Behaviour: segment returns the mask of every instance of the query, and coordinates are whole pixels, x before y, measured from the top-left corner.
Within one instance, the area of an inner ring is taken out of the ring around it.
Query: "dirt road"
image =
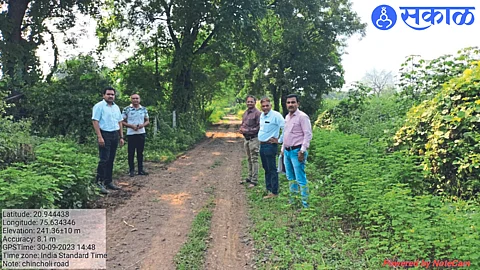
[[[241,161],[244,155],[242,140],[236,132],[240,123],[229,118],[225,122],[213,127],[207,134],[208,138],[167,166],[148,163],[149,176],[124,177],[117,182],[124,190],[109,195],[101,201],[103,207],[107,207],[107,250],[108,254],[107,269],[175,269],[174,257],[186,240],[193,220],[196,214],[213,194],[215,198],[216,206],[213,213],[209,247],[206,253],[205,269],[252,269],[252,245],[248,239],[248,222],[245,188],[237,183],[241,180]]]

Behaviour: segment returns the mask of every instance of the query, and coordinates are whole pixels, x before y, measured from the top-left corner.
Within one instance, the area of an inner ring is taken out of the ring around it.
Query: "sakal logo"
[[[381,5],[374,9],[372,13],[372,21],[374,25],[377,29],[384,30],[388,30],[392,28],[396,23],[397,17],[395,10],[390,6],[386,5]]]
[[[475,20],[474,15],[472,11],[475,10],[475,7],[398,7],[401,11],[401,18],[407,26],[415,30],[424,30],[429,28],[434,25],[438,25],[443,23],[447,25],[455,24],[459,26],[464,25],[468,26],[473,24]],[[373,10],[372,15],[372,22],[375,27],[380,30],[389,30],[396,24],[397,18],[397,13],[391,6],[385,5],[380,5]]]

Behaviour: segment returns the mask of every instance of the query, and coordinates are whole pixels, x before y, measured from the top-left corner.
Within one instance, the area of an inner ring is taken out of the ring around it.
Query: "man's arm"
[[[99,125],[99,122],[96,120],[92,120],[92,122],[95,132],[97,136],[99,146],[103,147],[105,145],[104,140],[101,133]]]
[[[255,118],[256,125],[255,126],[248,129],[249,133],[251,133],[258,134],[258,133],[260,129],[260,119],[261,113],[259,110],[257,113],[256,111]]]
[[[246,110],[242,116],[242,122],[238,131],[238,132],[242,134],[246,132],[246,123],[245,123],[246,121],[245,120],[247,111]]]
[[[149,125],[150,123],[149,118],[144,118],[144,123],[142,125],[141,124],[139,128],[142,128]]]
[[[312,134],[312,129],[310,120],[308,116],[309,115],[306,115],[300,119],[301,129],[302,127],[303,133],[304,135],[302,144],[301,151],[306,151],[308,148],[313,135]]]
[[[280,135],[278,141],[279,143],[283,143],[284,130],[285,126],[285,120],[281,114],[279,112],[277,119],[280,129],[279,134]]]
[[[122,112],[118,106],[117,105],[118,110],[117,119],[119,127],[119,131],[118,129],[120,140],[120,145],[122,146],[124,145],[123,132],[123,124],[124,118]]]

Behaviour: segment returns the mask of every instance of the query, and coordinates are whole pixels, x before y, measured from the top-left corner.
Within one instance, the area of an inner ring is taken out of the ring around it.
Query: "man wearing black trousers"
[[[279,185],[276,161],[276,156],[278,149],[278,144],[282,142],[282,137],[279,135],[283,132],[285,122],[283,116],[278,112],[273,110],[269,98],[265,97],[260,100],[262,112],[263,112],[260,117],[260,129],[258,135],[258,139],[260,143],[260,156],[262,161],[262,165],[265,171],[265,180],[267,192],[270,193],[263,198],[265,199],[273,198],[279,195]]]
[[[124,143],[122,123],[123,119],[119,107],[114,102],[116,92],[114,88],[108,87],[103,90],[103,100],[94,105],[92,115],[92,123],[97,137],[99,149],[99,161],[97,169],[96,183],[102,194],[108,194],[109,192],[106,188],[114,190],[121,189],[113,183],[112,175],[114,160],[119,142],[122,147]]]
[[[138,174],[141,175],[149,175],[145,171],[143,167],[143,154],[146,136],[145,128],[149,123],[149,117],[148,112],[146,108],[140,105],[140,97],[138,94],[134,94],[130,97],[131,99],[131,103],[129,106],[125,107],[122,114],[124,121],[123,125],[127,127],[128,151],[129,175],[133,177],[135,173],[134,168],[134,161],[135,149],[137,154]]]

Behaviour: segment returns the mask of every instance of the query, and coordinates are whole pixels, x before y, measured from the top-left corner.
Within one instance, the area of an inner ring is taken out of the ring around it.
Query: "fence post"
[[[176,111],[174,110],[172,114],[173,118],[172,124],[172,128],[174,128],[175,129],[177,125],[176,122]]]
[[[158,129],[158,115],[156,115],[154,121],[154,136],[156,137]]]

